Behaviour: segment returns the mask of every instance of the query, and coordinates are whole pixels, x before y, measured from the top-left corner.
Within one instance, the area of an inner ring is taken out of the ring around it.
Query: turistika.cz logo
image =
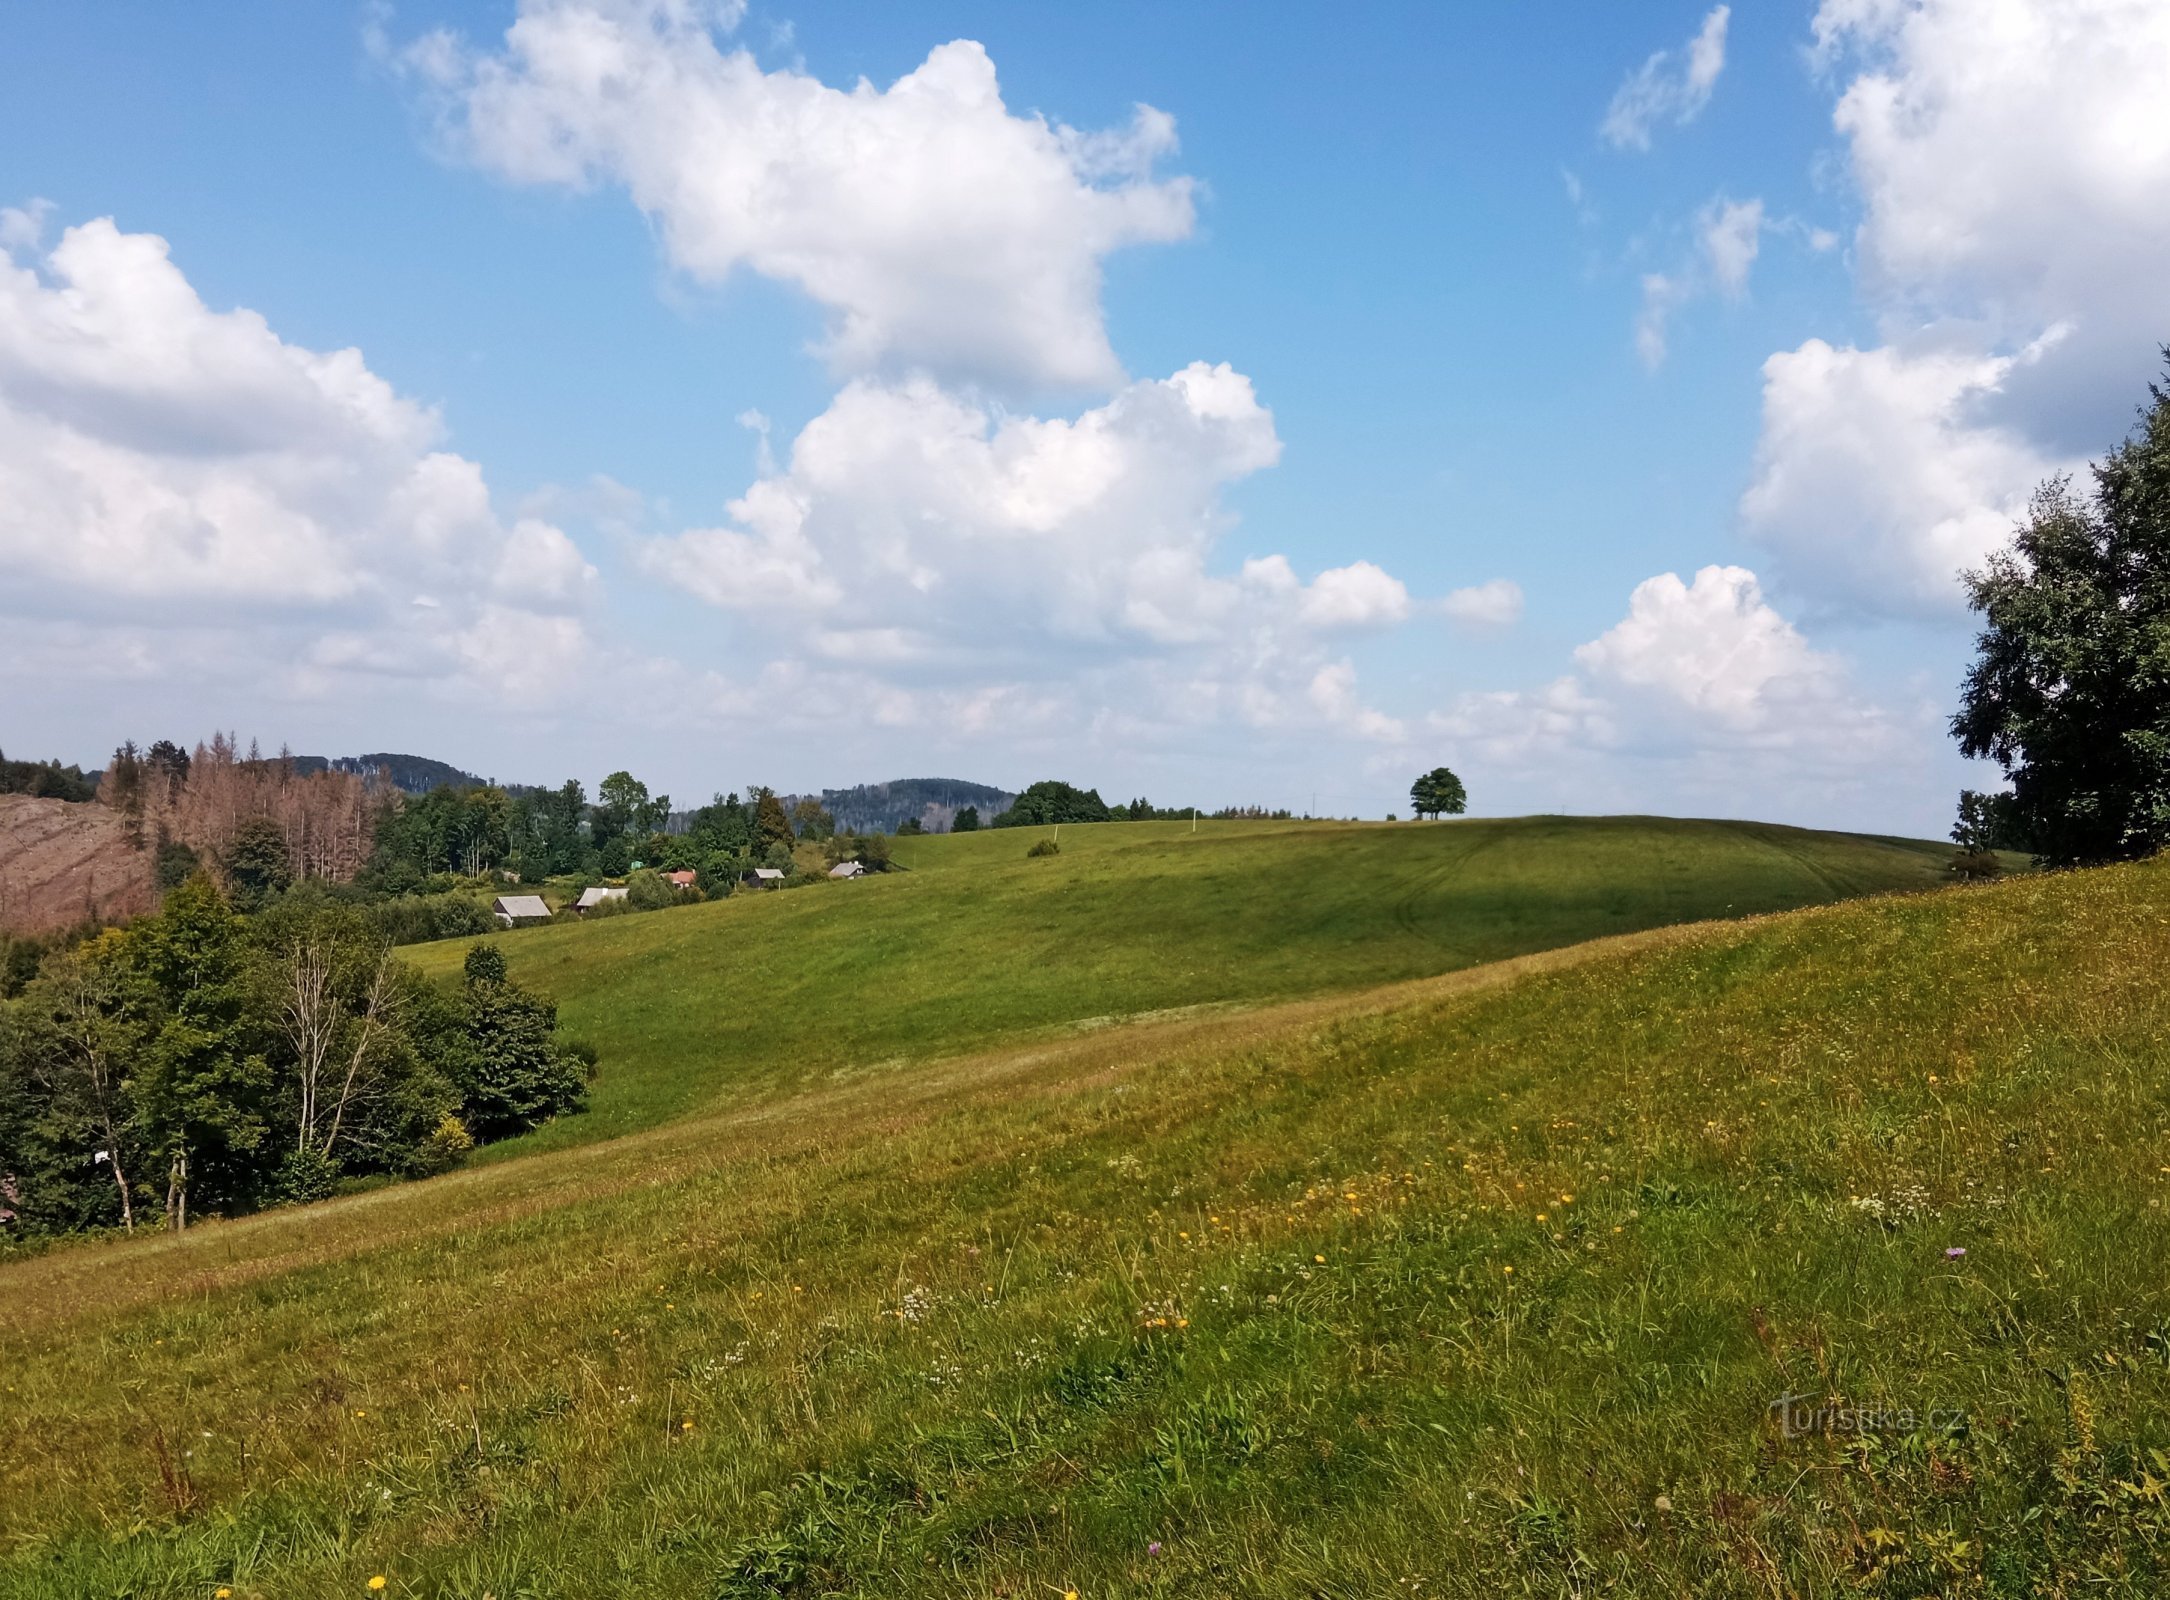
[[[1837,1398],[1788,1393],[1773,1401],[1768,1409],[1787,1439],[1816,1435],[1910,1434],[1924,1430],[1939,1433],[1962,1431],[1968,1418],[1962,1409],[1935,1407],[1922,1412],[1910,1406],[1858,1405]]]

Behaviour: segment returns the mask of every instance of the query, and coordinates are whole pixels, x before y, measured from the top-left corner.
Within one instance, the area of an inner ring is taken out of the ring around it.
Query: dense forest
[[[554,1003],[514,983],[498,950],[479,944],[469,952],[463,984],[449,994],[426,983],[394,957],[384,930],[359,910],[306,883],[247,915],[201,872],[169,891],[158,914],[47,954],[16,998],[0,1005],[0,1241],[101,1227],[184,1226],[190,1218],[318,1198],[359,1179],[423,1175],[452,1165],[477,1142],[505,1137],[583,1107],[594,1053],[558,1040]]]

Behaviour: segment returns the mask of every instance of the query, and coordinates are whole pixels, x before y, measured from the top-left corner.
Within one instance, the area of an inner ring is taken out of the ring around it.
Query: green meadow
[[[1781,910],[1942,881],[1950,846],[1730,822],[1560,817],[1402,825],[1266,822],[1128,823],[898,839],[899,872],[660,913],[515,931],[500,941],[516,976],[560,998],[565,1029],[603,1052],[591,1112],[487,1152],[489,1160],[630,1132],[682,1116],[865,1073],[891,1075],[961,1052],[1187,1007],[1245,1005],[1377,986],[1650,927]],[[467,946],[454,942],[402,952],[427,971],[450,976]],[[1054,835],[1061,854],[1027,860],[1029,846]]]
[[[535,1597],[1311,1595],[2157,1596],[2170,1586],[2170,993],[2170,863],[2047,876],[1639,932],[1420,977],[1405,944],[1434,939],[1434,968],[1516,931],[1459,929],[1435,879],[1373,838],[1474,870],[1537,825],[1464,846],[1451,830],[1328,830],[1306,837],[1371,867],[1389,908],[1365,922],[1353,890],[1330,907],[1374,952],[1272,980],[1304,995],[1061,1030],[1053,1002],[973,1014],[1032,1036],[971,1049],[856,979],[895,1040],[926,1038],[928,1054],[847,1073],[721,1057],[752,1091],[638,1133],[172,1236],[87,1244],[0,1266],[0,1596]],[[1027,870],[983,839],[857,901],[851,885],[507,938],[517,971],[571,971],[576,939],[619,952],[620,1001],[589,993],[581,1017],[621,1061],[634,1047],[601,1030],[672,992],[674,949],[767,926],[910,960],[945,871],[976,887]],[[1125,875],[1219,870],[1065,829],[1062,880],[1102,897]],[[1048,880],[1020,879],[1016,955],[964,938],[1010,977],[1059,959]],[[1622,823],[1654,877],[1729,834],[1681,824],[1673,857]],[[1232,927],[1200,971],[1232,975],[1267,938]],[[1229,851],[1285,861],[1302,847],[1258,829]],[[831,931],[832,904],[869,921],[857,940]],[[1903,847],[1852,841],[1856,871]]]

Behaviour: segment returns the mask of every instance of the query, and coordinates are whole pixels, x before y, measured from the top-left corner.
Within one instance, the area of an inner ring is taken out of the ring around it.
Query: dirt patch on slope
[[[50,932],[92,920],[117,921],[149,912],[156,902],[151,853],[131,847],[123,818],[103,805],[0,794],[0,933],[27,934]]]

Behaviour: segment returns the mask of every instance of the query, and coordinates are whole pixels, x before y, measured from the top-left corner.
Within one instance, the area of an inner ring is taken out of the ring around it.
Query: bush
[[[1986,880],[2000,877],[2003,864],[1995,853],[1987,849],[1959,850],[1949,863],[1949,870],[1957,876],[1971,880]]]
[[[445,1171],[459,1164],[474,1145],[474,1140],[463,1121],[455,1114],[447,1112],[442,1116],[436,1126],[424,1140],[416,1165],[418,1172],[425,1174]]]
[[[319,1150],[310,1148],[290,1150],[272,1179],[272,1196],[278,1204],[308,1204],[328,1197],[335,1191],[341,1176],[339,1164]]]
[[[443,939],[479,936],[497,931],[497,921],[485,905],[471,894],[449,893],[428,895],[406,895],[369,906],[368,914],[392,945],[403,945]]]
[[[1059,854],[1059,844],[1052,839],[1043,839],[1031,846],[1026,853],[1028,858],[1052,857]]]

